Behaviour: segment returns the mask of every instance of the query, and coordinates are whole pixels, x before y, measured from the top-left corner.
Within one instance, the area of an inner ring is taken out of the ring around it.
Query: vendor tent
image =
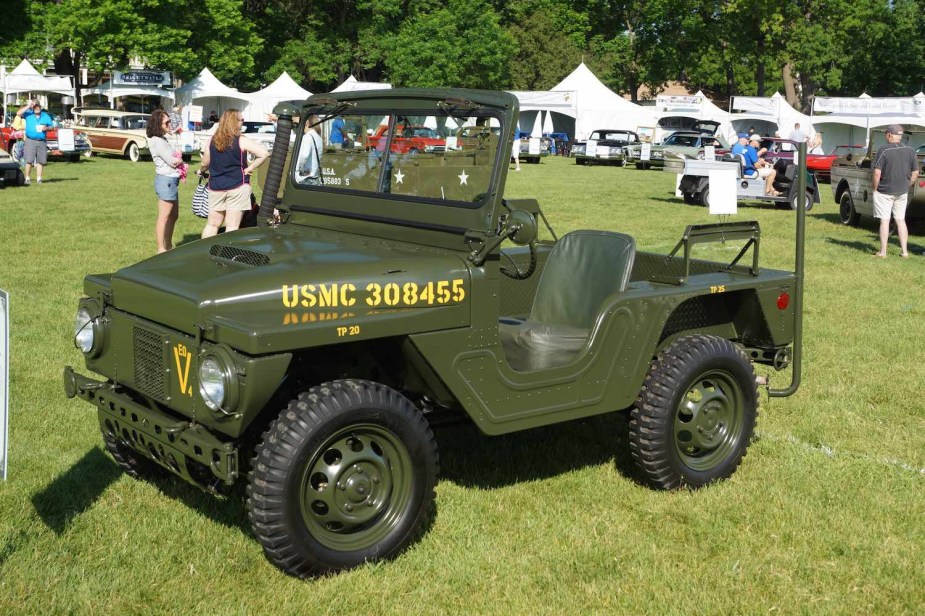
[[[177,103],[184,106],[184,116],[186,117],[190,105],[202,106],[204,118],[212,111],[216,111],[220,115],[225,109],[234,108],[244,110],[249,102],[248,95],[221,83],[211,72],[208,68],[204,68],[199,75],[188,83],[178,88],[174,92]]]
[[[45,76],[41,74],[25,59],[20,64],[10,72],[4,72],[0,78],[0,91],[2,91],[5,117],[8,105],[16,104],[16,95],[32,93],[55,93],[75,97],[75,91],[71,78],[66,76]],[[9,98],[15,99],[10,102]]]
[[[749,97],[737,96],[732,98],[730,119],[735,132],[744,132],[753,126],[756,132],[766,136],[773,136],[776,131],[781,137],[786,138],[793,129],[795,124],[799,123],[804,132],[808,135],[814,134],[811,118],[793,108],[779,92],[770,97]]]
[[[673,118],[684,118],[694,121],[706,120],[718,122],[719,126],[716,133],[719,138],[727,143],[732,143],[735,133],[728,112],[721,109],[705,96],[702,90],[693,95],[659,95],[656,100],[656,110],[658,114],[660,130],[656,134],[656,140],[660,140],[662,136],[668,134],[673,131],[669,120]]]
[[[557,130],[574,135],[575,121],[577,114],[577,96],[575,92],[571,91],[510,91],[518,99],[520,112],[518,127],[522,133],[529,133],[535,137],[540,137],[543,132],[544,113],[546,118],[546,127],[551,129],[545,132],[551,133]]]
[[[173,89],[156,86],[144,85],[127,85],[125,86],[113,85],[112,81],[98,87],[82,90],[81,95],[82,100],[86,105],[86,97],[94,95],[103,96],[109,99],[110,107],[115,107],[115,99],[130,96],[159,97],[173,101],[174,97]]]
[[[908,126],[925,127],[925,96],[872,98],[866,95],[857,98],[843,97],[816,97],[813,102],[812,121],[817,131],[823,132],[823,146],[826,151],[837,145],[848,144],[867,145],[870,129],[896,123]]]
[[[594,129],[620,129],[638,131],[640,127],[653,127],[656,123],[656,116],[649,110],[624,99],[605,86],[583,62],[573,72],[552,88],[552,92],[574,92],[576,113],[575,118],[574,135],[577,140],[586,139]],[[553,119],[554,125],[558,118],[554,114]]]
[[[392,87],[390,83],[359,81],[351,74],[347,79],[334,89],[331,92],[345,92],[359,90],[366,90],[389,89]]]
[[[289,76],[287,72],[283,72],[275,81],[263,89],[247,94],[250,104],[244,109],[245,118],[249,120],[264,121],[268,115],[279,102],[290,100],[303,100],[311,96],[311,92],[301,87]]]

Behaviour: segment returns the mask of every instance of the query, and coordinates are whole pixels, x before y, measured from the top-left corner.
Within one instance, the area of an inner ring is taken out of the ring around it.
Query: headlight
[[[75,343],[80,348],[83,353],[88,354],[93,350],[95,335],[95,328],[92,317],[86,308],[80,308],[75,319]]]
[[[218,410],[222,409],[225,399],[226,387],[224,369],[217,357],[209,356],[200,363],[199,374],[199,389],[201,397],[208,407],[213,410]]]

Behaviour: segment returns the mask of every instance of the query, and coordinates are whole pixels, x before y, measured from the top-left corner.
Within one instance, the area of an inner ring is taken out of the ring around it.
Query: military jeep
[[[437,418],[471,421],[488,436],[617,411],[628,414],[630,450],[647,482],[658,488],[700,487],[731,475],[744,457],[756,423],[759,385],[752,363],[793,368],[791,384],[770,395],[792,395],[799,383],[802,274],[758,268],[760,230],[757,222],[688,226],[670,256],[638,251],[633,237],[620,232],[586,230],[538,239],[543,214],[536,199],[505,200],[503,190],[518,112],[517,98],[497,91],[397,90],[321,95],[277,106],[278,130],[260,203],[260,226],[193,242],[112,273],[87,275],[75,322],[75,340],[94,379],[64,368],[65,391],[94,405],[105,446],[126,473],[139,478],[164,469],[209,491],[245,481],[247,515],[268,559],[290,574],[304,577],[392,557],[421,536],[433,515],[439,456],[431,426]],[[500,124],[502,139],[487,130],[484,139],[459,139],[455,150],[403,153],[389,146],[325,150],[321,155],[321,182],[298,183],[298,170],[313,148],[308,132],[338,116],[358,125],[438,125],[452,130]],[[699,244],[740,240],[743,250],[730,262],[699,261],[690,254]],[[289,136],[295,124],[299,135],[288,165]]]

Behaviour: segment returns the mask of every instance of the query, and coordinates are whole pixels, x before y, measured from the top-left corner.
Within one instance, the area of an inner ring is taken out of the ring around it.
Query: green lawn
[[[153,164],[97,157],[72,164],[56,161],[46,169],[46,184],[0,191],[0,286],[12,295],[10,476],[0,487],[0,614],[334,614],[423,613],[572,614],[587,613],[716,614],[921,614],[925,603],[925,333],[925,236],[911,237],[912,259],[901,260],[894,240],[888,260],[873,259],[877,235],[872,222],[853,229],[839,224],[828,184],[822,185],[823,201],[807,217],[804,379],[799,393],[788,399],[762,399],[757,438],[733,479],[697,492],[658,493],[634,482],[626,449],[612,415],[499,438],[482,437],[466,426],[439,430],[442,477],[438,489],[438,517],[427,536],[396,560],[313,581],[292,580],[268,563],[250,533],[241,498],[215,498],[172,478],[142,483],[123,476],[102,448],[94,411],[86,402],[66,399],[60,380],[64,364],[84,365],[70,338],[84,274],[110,271],[154,254]],[[507,197],[537,197],[557,232],[600,227],[632,233],[643,250],[670,251],[687,224],[716,222],[704,208],[686,206],[673,196],[674,176],[660,171],[580,166],[559,157],[510,173]],[[794,213],[751,203],[731,219],[761,221],[763,266],[789,268],[793,260]],[[189,213],[193,182],[183,186],[176,241],[194,241],[203,225]],[[716,244],[709,256],[732,258],[736,247]],[[776,387],[790,382],[785,374],[772,377]]]

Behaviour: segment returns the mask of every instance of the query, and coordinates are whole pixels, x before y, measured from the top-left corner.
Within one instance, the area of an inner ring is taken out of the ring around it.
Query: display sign
[[[59,128],[57,132],[58,140],[58,150],[62,152],[71,152],[76,149],[75,142],[74,130],[72,129]]]
[[[531,137],[529,140],[528,153],[534,155],[539,155],[541,150],[541,139],[539,138]]]
[[[7,476],[8,443],[9,395],[10,371],[10,364],[9,360],[10,352],[9,303],[9,294],[0,288],[0,478],[5,480]]]
[[[597,140],[590,139],[586,141],[585,148],[585,156],[595,156],[597,153]]]
[[[651,144],[647,143],[643,143],[641,146],[641,150],[640,159],[644,161],[649,161],[651,158]]]
[[[715,150],[715,146],[710,145],[704,147],[704,160],[712,161],[716,160]]]
[[[737,174],[736,170],[728,169],[711,169],[708,176],[709,188],[709,213],[717,215],[729,215],[737,213],[736,190]]]
[[[595,151],[595,156],[599,158],[609,158],[610,146],[598,144]]]
[[[446,139],[446,148],[449,152],[449,150],[458,150],[458,136],[448,136]]]
[[[189,113],[189,121],[199,123],[201,123],[203,118],[203,107],[200,105],[189,105],[188,109]]]
[[[662,95],[657,97],[657,106],[659,110],[664,112],[675,111],[701,111],[703,104],[703,97],[698,95],[684,96],[674,96]]]
[[[131,85],[138,86],[142,85],[155,86],[161,85],[166,86],[170,86],[172,82],[170,71],[152,71],[138,70],[125,72],[117,71],[113,71],[112,83],[116,85]]]

